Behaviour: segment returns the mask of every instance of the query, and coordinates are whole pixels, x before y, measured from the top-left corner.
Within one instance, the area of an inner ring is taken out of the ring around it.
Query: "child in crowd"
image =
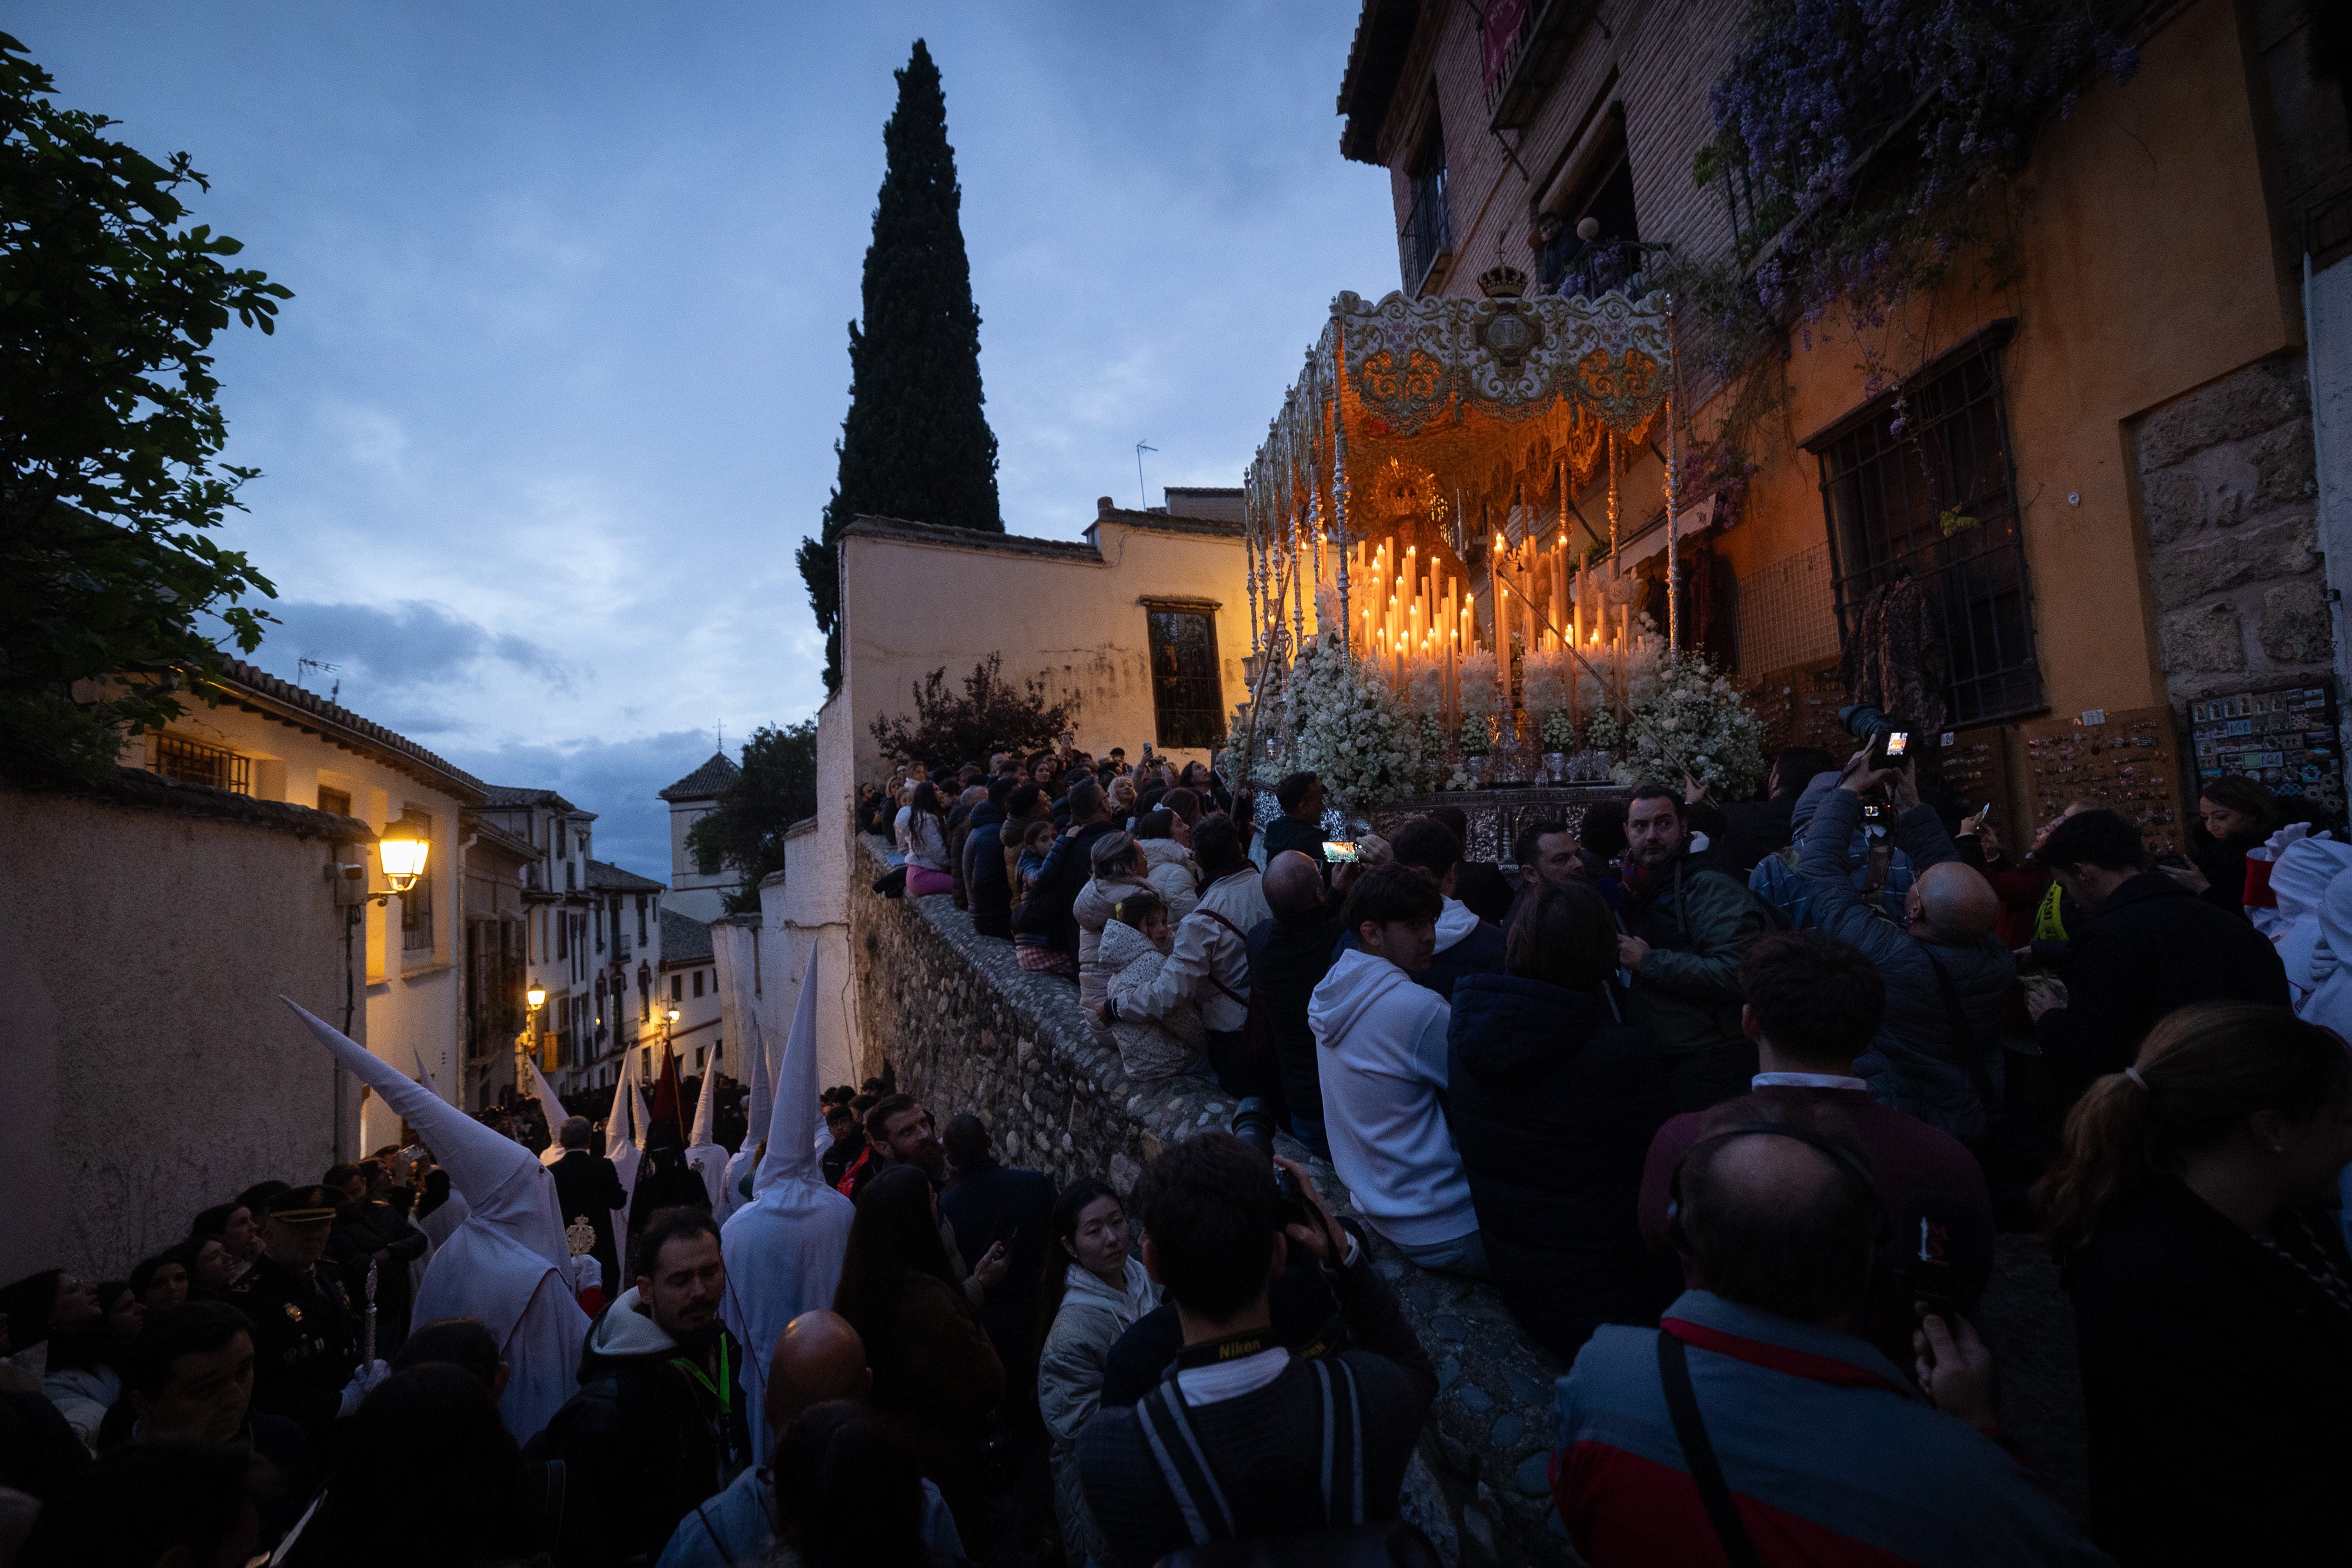
[[[1109,976],[1108,988],[1112,1000],[1125,1004],[1139,997],[1156,980],[1174,942],[1166,904],[1157,893],[1140,885],[1124,893],[1103,928],[1097,956]],[[1129,1077],[1139,1082],[1165,1079],[1183,1071],[1206,1050],[1206,1033],[1194,1004],[1188,999],[1162,1019],[1131,1016],[1124,1010],[1111,1031]]]
[[[1052,947],[1048,930],[1024,930],[1017,907],[1013,921],[1016,961],[1023,969],[1034,972],[1074,975],[1075,960]],[[1022,838],[1016,869],[1018,899],[1025,904],[1056,837],[1055,825],[1047,820],[1029,823]]]

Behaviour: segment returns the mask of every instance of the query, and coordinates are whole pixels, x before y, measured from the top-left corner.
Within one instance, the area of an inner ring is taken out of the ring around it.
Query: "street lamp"
[[[392,894],[405,894],[424,874],[429,854],[430,841],[412,831],[395,836],[388,835],[380,839],[377,846],[380,863],[390,887],[388,893],[371,894],[372,901],[382,904]]]
[[[516,1036],[515,1093],[518,1103],[522,1101],[530,1080],[528,1061],[537,1054],[540,1031],[539,1015],[548,998],[544,985],[533,981],[526,988],[527,1013],[524,1029]],[[550,1128],[551,1135],[560,1129]]]

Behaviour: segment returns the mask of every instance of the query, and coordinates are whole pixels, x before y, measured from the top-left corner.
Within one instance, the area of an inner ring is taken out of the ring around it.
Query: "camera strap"
[[[1699,1494],[1730,1568],[1759,1568],[1759,1560],[1717,1459],[1699,1410],[1688,1368],[1685,1342],[1663,1327],[1657,1333],[1657,1357],[1665,1402],[1687,1471]]]
[[[1195,1428],[1178,1381],[1179,1365],[1133,1407],[1139,1430],[1194,1544],[1240,1538],[1248,1528],[1236,1516]],[[1319,1424],[1318,1481],[1325,1525],[1362,1524],[1365,1517],[1362,1414],[1354,1372],[1343,1359],[1305,1361],[1316,1379]],[[1189,1348],[1185,1354],[1228,1346],[1248,1334]]]

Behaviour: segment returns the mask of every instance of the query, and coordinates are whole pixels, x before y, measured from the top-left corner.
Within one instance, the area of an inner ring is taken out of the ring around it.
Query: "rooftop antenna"
[[[1138,465],[1139,486],[1139,509],[1148,511],[1148,493],[1145,488],[1143,466],[1141,460],[1142,454],[1146,452],[1157,453],[1159,449],[1139,439],[1135,447]]]
[[[330,698],[331,703],[339,701],[340,687],[339,666],[325,663],[315,657],[306,655],[297,659],[298,685],[307,690],[307,681],[310,672],[336,674],[337,677],[331,685]]]

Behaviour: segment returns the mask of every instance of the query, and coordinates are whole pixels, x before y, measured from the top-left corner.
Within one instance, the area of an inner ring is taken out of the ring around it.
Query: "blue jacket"
[[[1926,1404],[1879,1351],[1849,1335],[1733,1303],[1705,1291],[1685,1291],[1667,1308],[1659,1330],[1602,1326],[1556,1385],[1559,1449],[1553,1461],[1552,1491],[1570,1539],[1584,1560],[1597,1564],[1721,1563],[1725,1557],[1688,1468],[1665,1401],[1657,1348],[1661,1333],[1684,1341],[1696,1406],[1762,1568],[1827,1563],[1899,1562],[1927,1568],[1974,1568],[1978,1565],[2105,1564],[2067,1511],[1990,1437]]]
[[[1002,831],[1006,814],[1002,805],[984,800],[974,806],[969,820],[971,827],[963,846],[962,872],[969,908],[977,934],[1009,939],[1012,892],[1003,862]]]
[[[1992,934],[1967,946],[1925,942],[1874,910],[1853,888],[1847,848],[1863,803],[1858,794],[1840,789],[1822,803],[1813,829],[1805,838],[1798,867],[1812,895],[1815,924],[1859,948],[1876,965],[1886,985],[1885,1014],[1879,1031],[1854,1067],[1878,1103],[1909,1113],[1967,1143],[1983,1138],[1987,1113],[1977,1090],[2000,1048],[2000,1019],[2015,975],[2014,958]],[[1913,863],[1923,870],[1958,856],[1933,809],[1922,804],[1903,814],[1892,831]]]

